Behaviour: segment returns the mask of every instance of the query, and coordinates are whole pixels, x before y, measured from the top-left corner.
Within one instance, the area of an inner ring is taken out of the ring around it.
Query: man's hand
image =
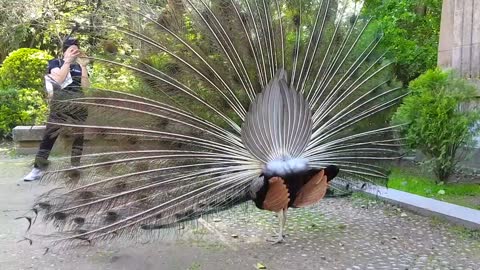
[[[63,59],[66,63],[73,63],[77,58],[80,54],[80,52],[77,46],[71,46],[65,51]]]
[[[80,52],[78,56],[77,61],[82,67],[86,67],[90,62],[90,59],[86,58],[88,57],[84,52]]]
[[[81,67],[82,72],[81,83],[82,88],[86,89],[87,88],[90,86],[90,82],[88,76],[88,72],[86,66],[89,64],[90,60],[86,54],[82,51],[77,59],[77,62]]]

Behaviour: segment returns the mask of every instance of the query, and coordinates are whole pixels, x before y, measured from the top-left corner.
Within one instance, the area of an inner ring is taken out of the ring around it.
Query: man
[[[86,67],[88,64],[88,59],[81,57],[85,56],[80,50],[80,46],[78,40],[70,37],[63,43],[63,59],[54,59],[49,61],[48,66],[48,73],[53,80],[59,85],[53,94],[47,126],[35,159],[34,167],[30,173],[23,179],[26,181],[32,181],[39,180],[48,164],[48,158],[51,150],[59,134],[60,126],[51,123],[84,123],[88,115],[88,111],[85,107],[78,104],[72,104],[64,101],[74,98],[82,97],[83,93],[82,89],[89,87],[88,73]],[[71,154],[71,162],[72,166],[80,166],[80,159],[83,149],[84,138],[82,129],[73,129],[74,137]],[[65,87],[60,90],[61,86]]]

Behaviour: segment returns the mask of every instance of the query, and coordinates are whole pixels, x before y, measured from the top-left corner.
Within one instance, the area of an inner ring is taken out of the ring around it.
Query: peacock
[[[121,53],[114,49],[89,59],[110,67],[126,70],[141,81],[136,90],[92,88],[84,91],[85,95],[55,102],[65,108],[81,106],[88,109],[88,119],[82,122],[66,117],[53,123],[65,129],[83,133],[87,141],[80,165],[72,167],[66,157],[53,160],[42,178],[43,182],[55,184],[59,186],[37,198],[33,211],[43,214],[43,222],[52,222],[59,232],[52,235],[54,243],[93,242],[121,237],[130,237],[151,231],[171,228],[188,221],[250,201],[260,209],[275,212],[279,220],[279,233],[272,241],[283,242],[288,209],[313,205],[322,200],[329,186],[386,183],[390,163],[401,155],[402,138],[396,135],[397,126],[390,125],[389,116],[406,93],[392,76],[391,57],[382,48],[383,33],[370,19],[360,15],[361,5],[359,1],[311,0],[172,0],[157,9],[150,3],[125,4],[124,9],[133,21],[140,21],[141,27],[126,27],[124,23],[108,25],[108,31],[120,35],[137,50],[137,54]]]

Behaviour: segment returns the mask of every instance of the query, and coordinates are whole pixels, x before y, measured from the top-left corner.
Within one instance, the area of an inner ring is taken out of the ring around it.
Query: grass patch
[[[385,202],[377,197],[371,194],[367,194],[362,192],[355,192],[351,195],[350,199],[351,197],[352,204],[358,207],[364,207],[369,208],[378,205],[383,205]]]
[[[476,229],[474,230],[470,229],[460,226],[454,226],[449,229],[456,233],[462,237],[466,239],[472,239],[470,240],[480,241],[480,230]]]
[[[200,263],[195,263],[197,262],[193,263],[192,264],[188,269],[189,270],[200,270],[201,268],[201,267]]]
[[[0,157],[13,158],[16,156],[16,153],[13,141],[9,140],[2,140],[0,137]]]
[[[404,168],[400,169],[396,168],[391,173],[388,186],[394,189],[400,190],[419,195],[464,206],[480,210],[480,184],[453,183],[441,184],[436,184],[435,180],[411,169],[406,169]]]

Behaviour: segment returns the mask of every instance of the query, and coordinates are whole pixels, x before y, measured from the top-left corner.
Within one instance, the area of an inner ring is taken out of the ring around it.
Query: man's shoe
[[[24,177],[24,181],[28,182],[40,180],[44,173],[41,169],[37,168],[33,168],[31,172],[27,175]]]

